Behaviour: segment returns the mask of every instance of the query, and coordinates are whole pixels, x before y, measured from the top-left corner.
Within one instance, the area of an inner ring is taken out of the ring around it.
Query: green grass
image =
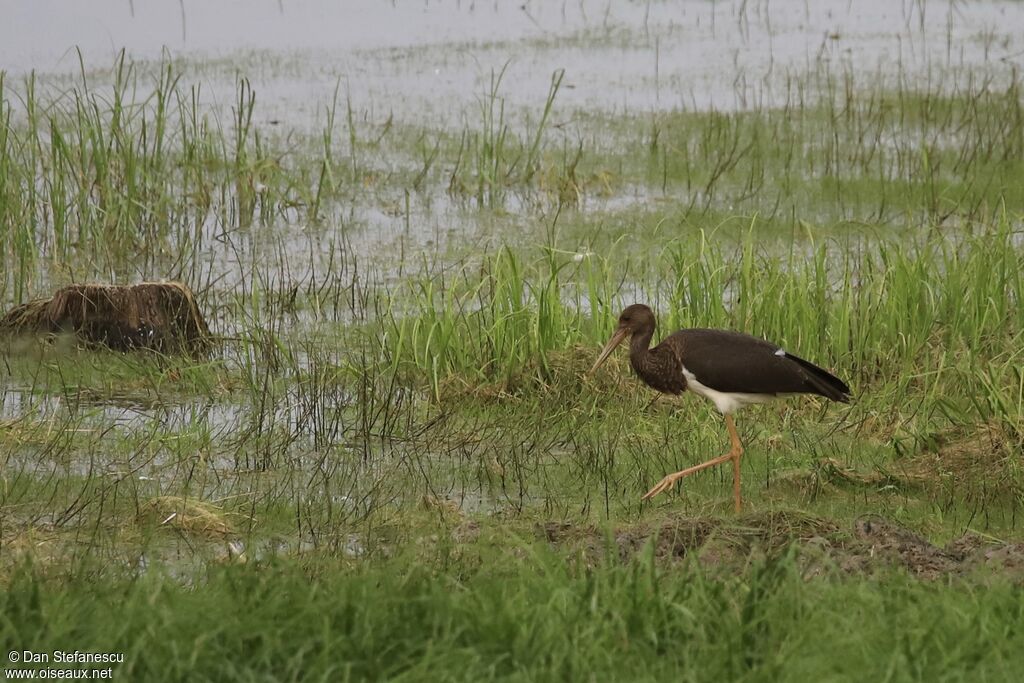
[[[114,675],[136,679],[252,679],[935,680],[1020,678],[1020,580],[1011,565],[942,573],[934,583],[900,573],[870,547],[867,571],[847,571],[837,550],[820,573],[806,555],[821,539],[846,552],[862,519],[878,514],[937,543],[978,533],[1006,553],[1020,537],[1024,436],[1023,129],[1018,75],[998,72],[990,82],[948,77],[914,88],[907,80],[860,82],[838,68],[793,76],[791,95],[774,107],[735,112],[593,113],[561,110],[562,72],[552,74],[546,98],[524,113],[507,106],[498,71],[456,128],[372,117],[340,89],[314,133],[261,129],[256,94],[243,77],[229,106],[215,111],[171,64],[137,65],[121,58],[108,73],[86,70],[68,82],[0,77],[0,303],[15,304],[67,282],[176,277],[191,285],[221,338],[208,358],[191,359],[74,349],[65,340],[4,342],[0,383],[9,417],[0,421],[0,632],[7,648],[124,650],[129,659]],[[631,377],[621,351],[596,377],[583,377],[623,307],[638,300],[657,308],[661,335],[684,326],[731,328],[766,337],[848,379],[856,399],[849,407],[797,398],[742,413],[744,518],[732,517],[728,471],[709,470],[649,504],[638,497],[665,474],[722,452],[727,438],[720,417],[698,397],[659,398]],[[781,518],[770,548],[739,542],[732,561],[704,566],[626,547],[679,520],[746,539]],[[538,529],[564,528],[580,545],[537,542]],[[590,553],[603,536],[619,561]]]
[[[850,246],[826,241],[779,256],[758,247],[752,229],[738,245],[727,250],[701,232],[669,241],[660,257],[650,262],[623,263],[594,254],[581,261],[548,248],[533,262],[506,250],[471,270],[412,282],[407,296],[415,301],[387,319],[380,341],[396,370],[413,369],[426,378],[438,400],[443,379],[454,373],[472,382],[514,382],[530,371],[542,384],[551,377],[549,355],[579,344],[596,349],[609,336],[620,308],[634,301],[649,302],[661,313],[662,333],[683,327],[717,327],[744,331],[769,338],[848,377],[861,404],[872,406],[874,393],[911,395],[969,419],[998,422],[1018,443],[1023,439],[1018,345],[1024,330],[1024,317],[1017,303],[1024,298],[1024,255],[1017,245],[1011,217],[1004,214],[994,224],[966,233],[925,236],[911,243],[880,240]]]
[[[693,565],[665,572],[655,568],[648,559],[584,570],[541,548],[524,544],[517,560],[490,553],[477,557],[442,556],[429,566],[400,557],[370,567],[300,566],[290,562],[212,569],[192,588],[155,574],[124,581],[82,578],[55,583],[26,567],[12,578],[0,612],[0,639],[5,649],[53,650],[63,648],[124,653],[125,663],[114,665],[114,676],[136,680],[194,680],[197,671],[217,680],[734,680],[1015,680],[1022,664],[1021,588],[997,580],[984,586],[955,582],[928,584],[897,573],[854,581],[833,575],[806,580],[790,556],[757,564],[741,578],[718,580]]]

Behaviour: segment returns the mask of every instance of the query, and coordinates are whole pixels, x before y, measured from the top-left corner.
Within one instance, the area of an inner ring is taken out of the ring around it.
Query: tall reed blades
[[[474,129],[468,127],[462,132],[449,182],[449,191],[454,194],[472,196],[480,206],[495,207],[502,206],[509,191],[513,189],[532,189],[537,183],[538,175],[551,175],[543,168],[542,159],[550,116],[564,77],[564,70],[556,70],[552,75],[548,93],[538,121],[532,126],[532,131],[521,135],[515,133],[506,114],[506,103],[500,89],[508,66],[507,62],[499,72],[491,74],[488,90],[478,99],[479,125]],[[564,181],[574,180],[575,169],[579,161],[579,153],[575,157],[565,152],[557,175]]]
[[[133,277],[147,277],[163,255],[188,252],[200,244],[212,221],[235,226],[321,201],[323,182],[318,183],[313,168],[286,169],[281,155],[268,148],[253,123],[256,95],[246,79],[239,82],[229,130],[223,130],[214,110],[204,102],[200,87],[183,88],[179,75],[168,62],[153,71],[151,84],[122,53],[111,70],[109,88],[95,88],[83,63],[73,88],[58,91],[42,86],[32,74],[16,89],[0,74],[0,297],[21,301],[49,279],[45,266],[52,265],[70,269],[70,279],[79,280],[134,269]]]
[[[858,386],[886,380],[918,381],[945,366],[949,382],[961,383],[956,393],[1012,390],[1012,374],[995,381],[981,370],[995,360],[1008,367],[1015,361],[1006,351],[1024,331],[1024,253],[1010,217],[1003,215],[965,235],[897,242],[817,243],[783,257],[762,252],[750,231],[736,247],[721,246],[714,235],[699,234],[668,246],[654,261],[623,264],[592,254],[581,257],[546,249],[530,262],[505,249],[474,268],[465,267],[454,276],[424,277],[392,295],[380,342],[394,367],[426,378],[436,394],[444,376],[461,375],[473,381],[503,381],[535,371],[538,379],[546,378],[549,353],[579,344],[596,347],[610,335],[620,308],[634,300],[649,302],[659,310],[662,335],[680,326],[732,328],[767,337],[852,377]],[[993,397],[989,409],[1019,416],[1021,401]]]

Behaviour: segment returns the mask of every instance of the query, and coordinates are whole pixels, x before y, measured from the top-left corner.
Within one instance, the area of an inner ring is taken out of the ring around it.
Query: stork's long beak
[[[623,327],[619,327],[612,336],[602,350],[595,363],[591,369],[586,373],[589,375],[596,371],[606,360],[615,349],[627,336],[629,332],[627,328]]]

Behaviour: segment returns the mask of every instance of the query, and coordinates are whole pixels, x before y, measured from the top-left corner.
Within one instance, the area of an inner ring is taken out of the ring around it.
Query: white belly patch
[[[768,402],[778,397],[774,394],[761,394],[737,392],[721,392],[701,384],[693,373],[683,367],[683,373],[687,381],[687,388],[699,395],[712,401],[720,412],[724,414],[730,414],[747,405]]]

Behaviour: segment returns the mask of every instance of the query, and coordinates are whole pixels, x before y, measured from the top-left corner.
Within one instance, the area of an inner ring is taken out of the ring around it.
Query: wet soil
[[[579,552],[588,564],[597,564],[612,555],[625,562],[641,553],[652,552],[656,561],[664,566],[694,558],[708,570],[732,573],[741,571],[754,562],[793,553],[808,577],[836,571],[848,575],[866,575],[895,568],[927,581],[958,576],[997,574],[1017,583],[1024,582],[1024,543],[1007,543],[969,532],[940,547],[894,521],[875,515],[860,517],[849,526],[795,512],[775,511],[741,517],[734,521],[703,517],[674,516],[657,523],[642,523],[606,532],[593,526],[579,526],[558,522],[538,524],[538,534],[556,547]]]

